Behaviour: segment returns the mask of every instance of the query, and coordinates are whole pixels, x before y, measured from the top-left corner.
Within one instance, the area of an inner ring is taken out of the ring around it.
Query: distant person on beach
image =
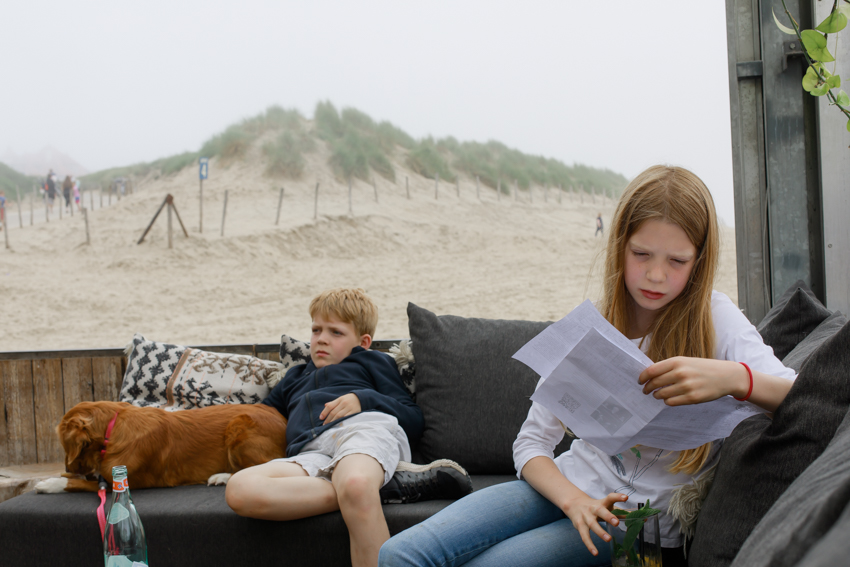
[[[72,187],[74,199],[78,212],[81,210],[81,204],[80,185],[78,179],[74,178]]]
[[[597,234],[603,233],[603,237],[604,236],[603,227],[603,222],[601,216],[601,212],[597,215],[596,222],[596,231],[594,236],[599,235]]]
[[[71,194],[73,183],[72,183],[70,175],[66,175],[62,185],[63,195],[65,202],[65,206],[66,212],[70,212],[71,204]]]
[[[0,231],[2,230],[5,218],[5,205],[6,201],[5,192],[2,190],[0,190]]]
[[[54,203],[56,196],[56,178],[55,174],[51,168],[47,177],[46,188],[46,195],[48,207],[49,211],[52,212]]]

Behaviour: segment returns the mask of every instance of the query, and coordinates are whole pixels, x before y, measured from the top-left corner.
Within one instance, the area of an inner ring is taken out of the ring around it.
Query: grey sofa
[[[416,399],[425,415],[425,432],[413,455],[418,463],[446,457],[458,461],[471,472],[474,490],[516,478],[512,461],[512,443],[529,407],[537,376],[510,356],[549,323],[490,320],[438,316],[412,304],[408,308],[410,336],[413,344]],[[194,486],[164,489],[132,490],[132,494],[146,529],[150,562],[155,566],[248,564],[307,565],[350,565],[347,529],[339,512],[286,523],[239,518],[225,505],[223,487]],[[44,495],[29,493],[0,504],[0,564],[7,567],[30,566],[94,565],[103,560],[95,510],[100,500],[93,494]],[[830,315],[805,289],[792,288],[759,327],[787,364],[826,359],[850,337],[850,328],[833,316],[829,330],[819,328]],[[690,554],[692,565],[729,565],[744,541],[731,542],[727,557],[718,559],[711,551],[729,536],[724,526],[733,510],[718,523],[715,511],[724,507],[728,498],[740,498],[723,467],[733,471],[738,464],[740,443],[734,443],[738,429],[723,448],[716,481],[707,498]],[[736,526],[757,539],[744,543],[741,555],[768,539],[759,536],[761,519],[775,502],[779,507],[787,495],[800,494],[792,483],[809,475],[819,479],[818,471],[807,468],[806,460],[828,459],[825,467],[850,440],[850,425],[839,430],[847,439],[824,451],[836,430],[823,432],[818,439],[801,439],[797,445],[808,448],[795,470],[780,478],[768,493],[755,496],[760,501],[753,511],[745,505],[746,518],[738,518]],[[450,501],[433,501],[383,507],[392,535],[410,527],[449,505]],[[766,433],[746,420],[738,428],[760,438]],[[850,485],[850,467],[845,466],[843,484],[832,478],[833,491]],[[806,372],[816,378],[800,382],[801,390],[817,383],[818,367]],[[813,543],[829,540],[825,529],[808,535]],[[767,459],[766,468],[783,468],[781,457]],[[846,413],[850,400],[839,399],[834,405]],[[844,510],[844,503],[830,507],[833,517]],[[847,366],[835,381],[848,381]],[[790,398],[807,399],[805,391]],[[843,521],[850,524],[850,512],[846,513]],[[567,440],[557,451],[567,449]]]

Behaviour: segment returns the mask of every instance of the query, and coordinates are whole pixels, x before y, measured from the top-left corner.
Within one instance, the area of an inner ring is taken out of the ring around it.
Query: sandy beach
[[[505,319],[558,320],[585,298],[597,298],[599,273],[603,238],[594,236],[596,214],[601,212],[607,229],[615,203],[575,195],[541,187],[519,192],[518,200],[481,185],[479,199],[474,179],[460,177],[460,186],[441,182],[435,199],[435,182],[396,165],[396,183],[378,177],[375,185],[358,180],[353,183],[351,215],[347,183],[334,178],[321,151],[310,155],[305,175],[298,181],[266,178],[259,150],[253,147],[246,160],[227,165],[211,159],[209,179],[204,182],[203,234],[200,230],[198,170],[192,166],[171,177],[136,181],[137,190],[109,206],[89,211],[89,245],[82,214],[29,225],[28,213],[20,229],[16,209],[9,210],[9,250],[0,249],[0,293],[3,297],[0,351],[124,347],[136,332],[154,340],[193,345],[277,342],[282,332],[306,340],[309,336],[308,302],[318,291],[335,286],[361,286],[379,303],[380,317],[376,338],[408,338],[406,307],[409,301],[439,314]],[[737,301],[734,229],[722,226],[723,250],[717,288]],[[170,193],[189,235],[185,238],[175,217],[172,249],[168,249],[166,213],[162,213],[141,245],[137,242],[166,195]],[[279,224],[275,225],[280,188],[285,188]],[[228,207],[221,236],[225,189]]]

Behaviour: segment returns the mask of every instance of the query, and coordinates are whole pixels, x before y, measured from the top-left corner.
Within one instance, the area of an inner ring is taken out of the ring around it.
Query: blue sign
[[[208,158],[202,156],[199,160],[199,176],[200,180],[207,179],[208,175]]]

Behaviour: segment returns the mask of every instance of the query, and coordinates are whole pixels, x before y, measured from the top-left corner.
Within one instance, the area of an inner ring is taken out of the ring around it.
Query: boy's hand
[[[361,412],[361,407],[358,396],[352,392],[325,404],[325,407],[318,418],[323,421],[323,425],[341,418],[357,413]]]

